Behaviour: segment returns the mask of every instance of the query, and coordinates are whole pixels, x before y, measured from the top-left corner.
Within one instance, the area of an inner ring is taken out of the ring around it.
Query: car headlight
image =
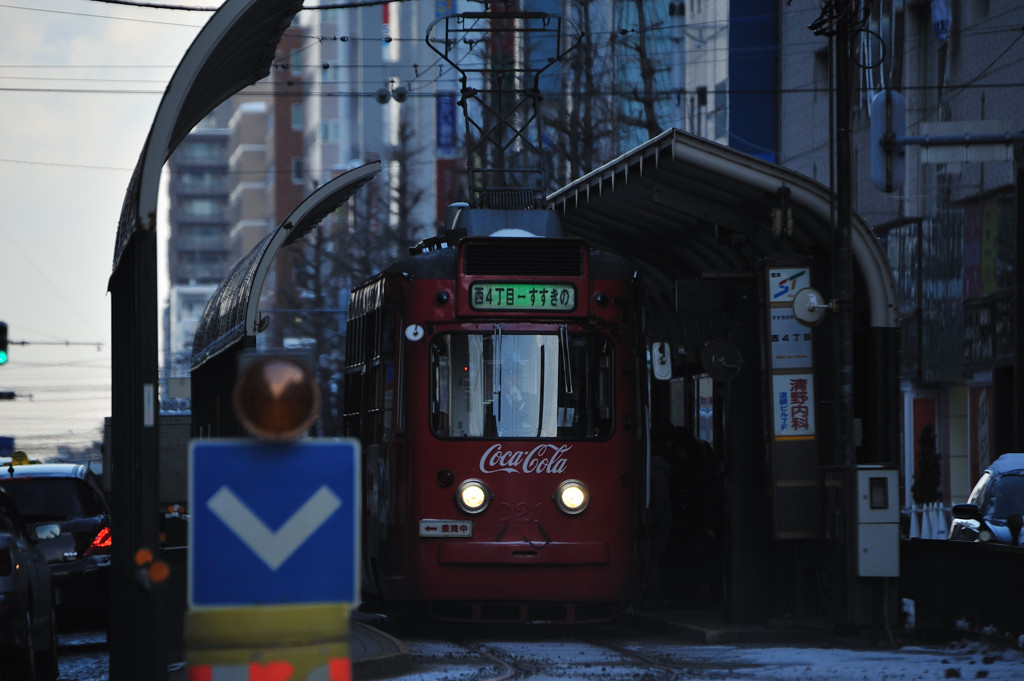
[[[459,508],[465,512],[471,514],[479,514],[486,508],[489,503],[491,496],[489,489],[484,482],[474,479],[468,479],[461,483],[457,489],[456,494],[456,502]]]
[[[588,506],[590,499],[590,495],[586,486],[580,481],[571,479],[562,482],[558,487],[555,494],[555,500],[557,505],[562,512],[571,515],[575,515],[584,511]]]

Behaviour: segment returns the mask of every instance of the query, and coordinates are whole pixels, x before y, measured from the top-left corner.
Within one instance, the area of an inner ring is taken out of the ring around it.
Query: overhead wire
[[[408,82],[411,90],[417,87],[428,87],[430,82],[436,81],[436,78],[430,78],[431,69],[438,65],[438,59],[435,62],[422,70],[419,64],[383,65],[379,68],[410,68],[417,72],[416,76]],[[2,90],[15,92],[24,91],[40,91],[71,92],[79,90],[91,93],[104,93],[109,92],[131,94],[150,94],[150,91],[133,89],[107,90],[97,90],[81,88],[55,89],[33,88],[0,88]],[[317,41],[333,40],[348,41],[379,41],[380,37],[338,36],[307,36],[310,40]],[[632,34],[640,31],[636,27],[631,27],[627,29],[608,29],[591,33],[608,37],[615,35]],[[699,29],[717,26],[724,26],[727,22],[696,23],[686,24],[686,29]],[[353,7],[358,5],[351,3],[342,3],[335,5],[323,5],[306,8],[311,10],[341,7]],[[664,25],[664,22],[654,22],[659,25],[649,26],[643,29],[648,32],[665,30],[672,27]],[[407,37],[393,36],[391,40],[395,41],[422,40],[417,37]],[[150,7],[153,3],[139,3],[123,2],[125,3],[114,3],[140,7]],[[430,79],[425,83],[414,86],[413,83],[421,79],[424,74]],[[827,3],[822,11],[825,16],[829,16],[828,8],[832,7],[833,3]],[[736,50],[741,48],[732,47],[728,50],[734,54]],[[601,96],[614,93],[601,92],[596,95]],[[197,8],[180,7],[180,9],[188,9],[193,10]],[[307,49],[316,43],[311,43],[302,50]],[[332,68],[331,64],[324,64],[325,68]],[[678,93],[668,92],[669,97]],[[367,94],[371,96],[375,93],[356,93],[360,94]],[[0,5],[0,7],[11,7],[8,5]],[[867,12],[865,14],[861,21],[865,20]],[[110,17],[117,19],[122,19],[122,17]],[[760,48],[750,48],[755,51]],[[444,77],[442,72],[438,77]],[[109,79],[108,82],[118,82]],[[123,81],[127,82],[141,82],[139,81]]]
[[[381,70],[410,69],[414,72],[414,77],[403,82],[409,89],[411,96],[417,96],[417,91],[428,89],[446,76],[445,71],[440,71],[434,76],[434,70],[439,66],[443,69],[450,69],[437,57],[432,64],[422,67],[417,63],[380,65]],[[141,89],[45,88],[0,87],[0,91],[13,92],[87,93],[92,94],[161,94],[163,90],[153,91]],[[822,3],[818,19],[811,25],[825,28],[826,34],[834,25],[835,18],[851,7],[852,3],[847,0],[843,8],[833,1]],[[376,91],[318,92],[310,81],[303,81],[303,94],[310,96],[344,96],[367,97],[375,96]],[[325,40],[354,41],[380,41],[380,37],[338,36],[307,36],[311,42],[299,51],[304,51]],[[976,87],[1013,87],[1017,84],[1003,84],[976,86],[975,82],[994,66],[1000,55],[983,71],[966,83],[948,87],[955,95],[962,91]],[[123,1],[115,2],[109,1],[104,3],[145,8],[177,9],[193,11],[218,9],[216,7],[200,8]],[[1008,13],[989,17],[978,26],[963,29],[964,32],[975,31],[982,32],[979,28],[986,25],[984,32],[997,32],[1015,30],[1009,27],[990,26]],[[606,37],[637,34],[642,29],[633,26],[625,28],[610,28],[592,33]],[[302,8],[308,10],[352,8],[381,4],[377,2],[364,3],[337,3]],[[797,87],[784,89],[776,88],[769,90],[782,95],[824,91],[814,87]],[[627,91],[603,90],[594,92],[583,93],[582,96],[603,97],[610,95],[627,96]],[[318,80],[313,82],[327,85],[332,88],[360,84],[355,81],[330,81]],[[686,29],[700,29],[723,25],[727,22],[686,23]],[[867,2],[860,13],[857,25],[864,25],[870,12],[871,3]],[[751,92],[747,90],[709,88],[709,94]],[[147,82],[138,80],[119,81],[115,79],[83,79],[69,78],[65,80],[120,82]],[[665,30],[672,27],[661,24],[645,27],[644,31],[651,32]],[[942,89],[940,85],[903,88],[907,90]],[[682,93],[664,89],[660,96],[672,97]],[[394,36],[390,40],[422,40],[419,38]],[[324,64],[324,70],[335,67],[346,68],[342,65]],[[7,79],[26,79],[13,76],[0,76],[0,80]],[[290,92],[273,92],[270,96],[294,94]],[[21,162],[14,159],[0,159],[4,162]],[[123,17],[108,17],[116,19],[136,20]],[[553,92],[548,94],[555,96],[566,93]],[[39,9],[35,8],[13,7],[17,9]],[[90,0],[97,3],[104,0]],[[61,11],[40,9],[40,11]],[[1004,52],[1012,48],[1012,43]],[[62,80],[57,77],[49,80]],[[581,94],[573,92],[578,98]],[[729,48],[734,53],[736,48]]]

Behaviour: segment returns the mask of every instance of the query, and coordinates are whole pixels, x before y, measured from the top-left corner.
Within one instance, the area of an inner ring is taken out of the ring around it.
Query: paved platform
[[[411,669],[411,659],[408,649],[404,643],[366,623],[353,619],[351,623],[349,642],[354,679],[376,679],[402,675]]]
[[[627,619],[632,625],[650,632],[697,643],[716,644],[759,643],[769,645],[801,645],[834,643],[838,641],[832,624],[825,619],[801,618],[770,620],[763,624],[735,623],[728,622],[720,609],[711,608],[704,610],[661,610],[634,612]],[[364,618],[357,612],[352,622],[350,642],[354,679],[379,679],[399,676],[411,670],[410,652],[402,642],[372,626],[373,618]]]
[[[769,645],[814,645],[839,643],[841,638],[836,635],[833,624],[823,618],[798,618],[770,620],[762,624],[728,622],[720,609],[710,608],[697,610],[673,609],[634,612],[627,617],[630,624],[651,632],[697,643],[716,644],[759,643]],[[351,624],[349,643],[354,679],[385,679],[400,676],[410,671],[412,667],[410,652],[403,642],[373,626],[374,617],[355,612]],[[184,669],[179,669],[177,674],[169,674],[171,681],[184,681]]]
[[[836,642],[833,623],[824,618],[784,618],[769,620],[762,624],[728,622],[720,608],[703,609],[672,609],[635,612],[629,615],[630,623],[647,631],[697,643],[715,644],[760,643],[771,645],[788,644],[818,644]]]

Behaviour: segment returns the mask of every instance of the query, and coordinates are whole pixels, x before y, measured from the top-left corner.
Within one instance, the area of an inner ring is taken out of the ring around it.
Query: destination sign
[[[483,283],[477,282],[470,285],[470,305],[475,310],[491,311],[496,310],[525,311],[570,311],[576,308],[576,288],[572,284],[505,282],[491,282]]]

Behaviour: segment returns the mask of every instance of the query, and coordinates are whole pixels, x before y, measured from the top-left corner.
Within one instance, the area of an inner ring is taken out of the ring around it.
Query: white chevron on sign
[[[275,531],[270,530],[267,525],[225,484],[207,501],[207,507],[261,559],[274,571],[279,567],[342,505],[341,499],[325,485],[321,486],[284,524]]]

